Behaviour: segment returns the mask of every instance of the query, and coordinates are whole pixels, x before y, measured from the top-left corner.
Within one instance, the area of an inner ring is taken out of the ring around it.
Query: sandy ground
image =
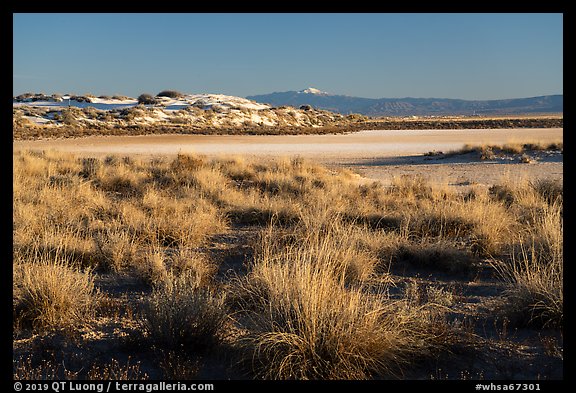
[[[456,150],[467,144],[495,144],[537,142],[557,142],[563,140],[563,128],[519,129],[470,129],[448,130],[375,130],[335,135],[282,135],[278,136],[262,135],[163,135],[90,137],[67,139],[24,141],[13,141],[14,151],[23,149],[44,150],[56,150],[94,156],[104,156],[112,154],[127,155],[140,155],[146,157],[169,156],[181,153],[197,153],[211,156],[230,155],[244,155],[262,158],[285,156],[300,156],[331,166],[346,167],[368,178],[388,182],[394,176],[405,174],[421,174],[432,182],[456,186],[493,184],[506,178],[513,179],[544,177],[563,178],[562,155],[540,157],[531,164],[522,164],[517,161],[481,162],[468,157],[449,160],[430,159],[422,155],[427,152]]]
[[[541,162],[528,164],[514,163],[480,162],[445,163],[435,163],[431,164],[421,163],[409,163],[418,161],[409,157],[405,160],[389,162],[384,161],[376,162],[367,161],[343,162],[337,165],[350,169],[366,178],[380,181],[386,184],[390,183],[394,177],[400,177],[404,175],[421,175],[431,183],[438,185],[446,185],[451,187],[464,188],[471,186],[489,186],[500,183],[521,182],[528,180],[534,180],[538,178],[548,178],[563,179],[563,164],[561,160],[553,162]]]

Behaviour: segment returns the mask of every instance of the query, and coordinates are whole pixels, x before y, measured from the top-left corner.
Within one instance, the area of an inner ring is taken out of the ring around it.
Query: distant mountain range
[[[462,115],[489,115],[551,113],[563,113],[563,95],[551,95],[527,98],[520,98],[493,100],[471,100],[436,98],[384,98],[374,99],[330,94],[314,88],[308,88],[300,91],[275,92],[270,94],[247,96],[247,99],[276,106],[288,106],[299,107],[303,105],[309,105],[317,109],[327,110],[343,114],[357,113],[369,116],[399,116]]]

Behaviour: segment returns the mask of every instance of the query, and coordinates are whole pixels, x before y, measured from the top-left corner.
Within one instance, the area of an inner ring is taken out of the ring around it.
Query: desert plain
[[[258,159],[269,159],[275,157],[302,157],[328,166],[349,168],[366,178],[388,183],[392,177],[406,174],[421,175],[433,183],[454,186],[475,184],[490,185],[506,177],[527,179],[542,177],[563,178],[563,160],[561,154],[540,154],[532,163],[538,165],[519,165],[519,157],[504,157],[492,160],[482,160],[471,154],[448,158],[440,155],[425,155],[432,152],[445,153],[461,149],[466,145],[476,146],[533,143],[551,143],[563,140],[563,128],[505,128],[501,129],[384,130],[372,130],[352,132],[344,134],[302,135],[183,135],[179,134],[120,136],[92,136],[80,138],[37,140],[18,140],[13,143],[14,150],[36,149],[55,150],[99,157],[103,157],[109,154],[132,155],[149,158],[182,154],[197,154],[211,156],[241,155]]]
[[[563,261],[562,240],[563,128],[509,128],[491,129],[370,130],[317,135],[191,135],[173,134],[97,136],[13,140],[14,180],[14,376],[18,379],[186,379],[223,380],[227,379],[554,380],[563,379]]]

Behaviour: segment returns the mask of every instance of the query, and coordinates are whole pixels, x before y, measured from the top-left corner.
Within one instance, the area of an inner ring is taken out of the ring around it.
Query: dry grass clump
[[[563,322],[563,193],[562,182],[554,179],[537,179],[533,181],[509,181],[490,187],[489,198],[505,207],[510,226],[513,230],[503,243],[500,252],[491,254],[494,266],[504,281],[510,284],[499,310],[504,316],[518,325],[552,326],[562,326]]]
[[[256,252],[263,255],[275,255],[279,253],[302,254],[314,259],[319,266],[330,265],[331,272],[348,284],[356,283],[368,280],[375,274],[380,263],[377,252],[380,245],[374,238],[367,229],[344,223],[337,215],[326,217],[322,224],[311,222],[308,216],[288,230],[276,230],[270,225],[266,231],[261,232],[261,241],[257,244]]]
[[[508,213],[512,216],[509,221],[515,222],[521,226],[515,229],[515,233],[523,232],[525,229],[535,227],[537,218],[542,217],[546,209],[553,205],[557,205],[562,215],[563,205],[563,188],[561,180],[555,179],[538,178],[533,180],[519,179],[514,180],[508,179],[503,179],[503,181],[490,187],[489,192],[490,199],[495,202],[502,204]],[[508,243],[513,244],[517,239],[510,239]]]
[[[302,210],[309,204],[316,204],[321,191],[333,192],[336,190],[326,184],[334,177],[326,169],[299,158],[286,158],[273,161],[265,165],[255,162],[247,162],[237,158],[230,160],[220,160],[217,164],[220,172],[228,178],[220,199],[221,203],[226,207],[228,217],[235,223],[251,225],[266,225],[273,220],[282,225],[293,225],[299,222]]]
[[[503,279],[511,284],[511,288],[507,292],[500,311],[517,324],[522,325],[551,326],[562,326],[564,318],[563,309],[563,223],[560,204],[555,204],[545,209],[543,214],[535,219],[536,225],[529,232],[527,241],[520,239],[518,244],[512,245],[510,259],[494,261],[494,265]]]
[[[153,287],[157,287],[162,285],[171,277],[185,275],[189,275],[200,286],[206,286],[211,284],[217,271],[217,267],[215,263],[209,259],[206,255],[191,249],[184,249],[168,250],[158,244],[135,256],[131,263],[135,273],[142,281]]]
[[[561,262],[544,263],[532,247],[528,250],[523,249],[521,256],[507,263],[504,268],[499,266],[505,279],[513,284],[512,288],[507,291],[505,301],[501,311],[518,325],[553,326],[562,326],[564,318],[563,309],[563,266]]]
[[[558,203],[562,206],[563,200],[563,185],[561,181],[557,179],[548,179],[542,178],[536,180],[530,184],[533,189],[550,205]]]
[[[222,294],[216,293],[208,287],[202,287],[197,275],[188,273],[178,276],[170,275],[156,288],[146,304],[141,319],[142,324],[145,334],[152,343],[159,348],[189,352],[206,351],[217,343],[221,332],[227,319],[225,304]]]
[[[240,341],[245,353],[245,362],[252,365],[255,376],[270,379],[366,379],[374,375],[393,376],[415,357],[424,356],[434,349],[443,345],[444,329],[438,329],[442,324],[442,311],[401,301],[392,301],[384,291],[371,292],[365,285],[367,277],[356,274],[351,281],[349,270],[360,256],[365,262],[372,257],[355,250],[356,256],[344,255],[354,247],[342,247],[342,238],[350,235],[347,229],[333,227],[328,231],[340,231],[339,235],[313,234],[308,232],[304,244],[299,239],[285,240],[270,227],[262,237],[248,276],[236,279],[233,291],[238,303],[237,317],[249,331]]]
[[[70,329],[81,324],[88,322],[93,314],[95,305],[98,301],[98,292],[94,285],[94,275],[89,271],[83,271],[73,265],[72,261],[65,255],[61,253],[54,256],[40,250],[23,254],[17,253],[14,265],[13,298],[13,306],[14,322],[17,327],[30,327],[37,330],[58,329]]]

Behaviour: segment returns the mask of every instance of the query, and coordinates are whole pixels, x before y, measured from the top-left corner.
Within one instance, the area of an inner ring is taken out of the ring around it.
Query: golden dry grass
[[[502,303],[501,311],[514,322],[518,325],[562,326],[564,317],[563,308],[563,220],[560,203],[555,203],[550,206],[545,206],[541,214],[533,218],[534,226],[528,230],[528,240],[519,239],[518,244],[512,245],[509,259],[497,260],[493,263],[503,279],[511,284]]]
[[[312,228],[305,229],[287,242],[271,226],[261,237],[260,244],[249,274],[235,281],[234,291],[240,302],[238,313],[248,329],[248,334],[239,340],[246,354],[244,360],[254,368],[257,376],[269,379],[366,379],[375,374],[394,375],[413,360],[443,347],[450,330],[443,319],[443,311],[430,304],[417,305],[407,301],[391,300],[384,289],[372,291],[367,287],[376,259],[369,251],[355,248],[352,244],[354,237],[349,227],[332,226],[331,222],[323,222],[326,227],[321,233]]]
[[[204,351],[211,348],[216,342],[227,319],[224,297],[207,287],[202,287],[198,275],[185,273],[178,276],[169,275],[155,290],[146,304],[141,317],[141,322],[146,336],[154,346],[166,350],[174,350],[187,352]]]
[[[90,320],[94,313],[98,298],[98,292],[94,285],[94,275],[89,271],[83,271],[74,265],[73,261],[59,250],[53,255],[40,250],[34,250],[24,254],[18,253],[15,257],[14,265],[13,298],[14,322],[17,328],[30,327],[37,330],[60,329],[70,330]]]
[[[448,152],[445,154],[451,155],[475,153],[483,160],[489,160],[494,159],[497,154],[519,154],[536,151],[557,150],[563,152],[563,142],[561,141],[549,142],[533,141],[531,142],[509,142],[501,145],[479,144],[466,144],[460,149]]]
[[[185,375],[181,363],[197,366],[191,357],[223,342],[239,350],[239,360],[251,377],[277,379],[359,379],[400,376],[418,360],[445,352],[465,333],[448,321],[449,312],[456,302],[452,293],[441,288],[420,288],[417,284],[403,283],[398,289],[389,271],[402,264],[457,275],[474,271],[482,260],[489,258],[507,287],[498,311],[530,325],[563,325],[563,192],[561,184],[540,179],[496,184],[490,190],[475,188],[466,193],[431,185],[419,177],[397,177],[388,188],[379,183],[360,184],[348,171],[333,171],[297,157],[261,162],[240,157],[209,158],[195,155],[179,155],[174,159],[147,160],[113,156],[99,159],[49,152],[15,152],[13,170],[14,312],[17,330],[41,331],[46,328],[65,327],[70,330],[101,317],[94,312],[99,300],[93,281],[101,274],[135,277],[151,292],[143,299],[144,309],[136,318],[142,327],[142,337],[161,352],[164,375]],[[217,238],[240,229],[260,233],[243,260],[247,268],[230,276],[219,273],[219,261],[211,251]]]

